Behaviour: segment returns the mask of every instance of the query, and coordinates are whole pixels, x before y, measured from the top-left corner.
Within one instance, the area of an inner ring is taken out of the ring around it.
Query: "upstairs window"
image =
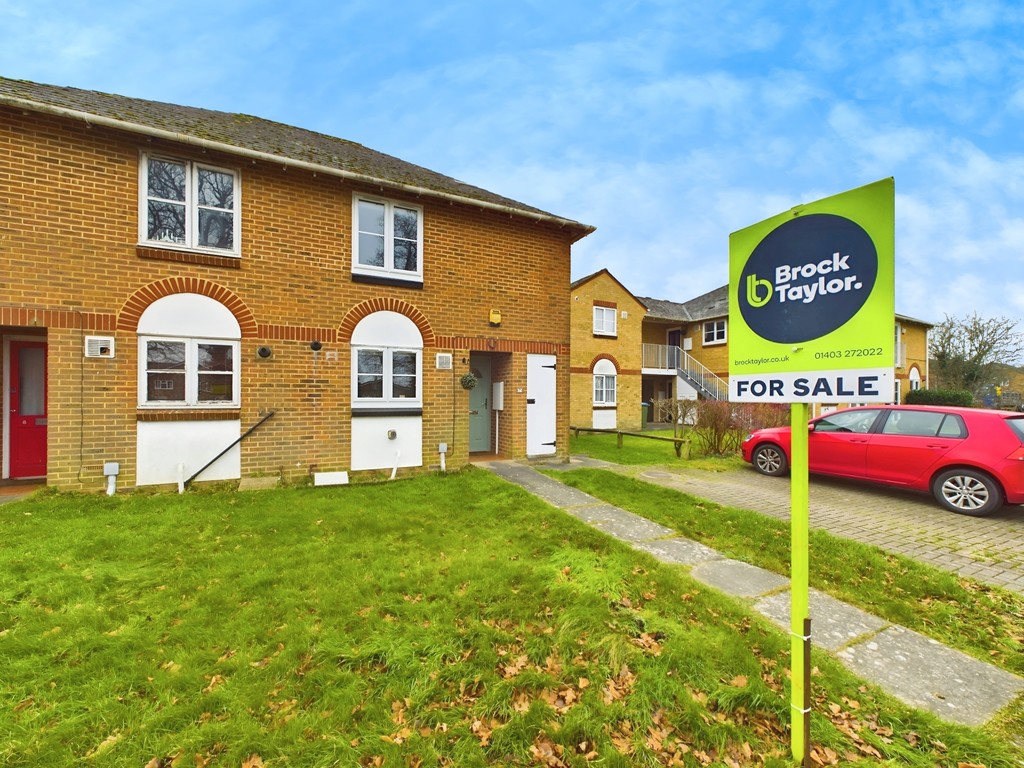
[[[354,235],[353,274],[412,282],[422,282],[422,250],[423,232],[422,211],[420,207],[369,198],[353,197],[353,229]]]
[[[239,178],[236,172],[189,161],[144,155],[140,164],[140,242],[163,247],[176,247],[215,252],[222,255],[237,255],[240,229],[239,204]]]
[[[726,332],[726,319],[706,321],[703,327],[703,345],[723,344],[727,341]]]
[[[617,332],[616,322],[617,310],[614,308],[595,306],[594,311],[593,333],[596,335],[611,336],[615,336]]]

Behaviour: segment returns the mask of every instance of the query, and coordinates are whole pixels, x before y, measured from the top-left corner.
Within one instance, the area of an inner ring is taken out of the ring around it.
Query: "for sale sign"
[[[844,403],[890,402],[894,394],[894,183],[891,178],[797,208],[730,235],[729,363],[730,400],[750,402],[801,402]]]

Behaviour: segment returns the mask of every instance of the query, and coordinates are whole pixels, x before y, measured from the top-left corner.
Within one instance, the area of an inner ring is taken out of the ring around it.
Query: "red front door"
[[[9,416],[10,478],[45,477],[47,470],[47,386],[46,343],[31,341],[10,341],[10,411]]]

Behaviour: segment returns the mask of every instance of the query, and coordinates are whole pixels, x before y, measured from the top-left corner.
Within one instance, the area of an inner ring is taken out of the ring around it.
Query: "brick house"
[[[642,324],[647,308],[623,286],[606,268],[576,281],[570,284],[571,342],[570,376],[571,388],[570,422],[574,425],[605,429],[638,430],[641,425],[641,386]]]
[[[577,384],[577,366],[582,357],[576,354],[577,345],[587,348],[584,356],[596,360],[603,352],[622,360],[636,359],[636,350],[628,351],[626,337],[605,339],[576,321],[578,283],[590,289],[585,299],[593,306],[622,301],[623,295],[632,298],[642,306],[640,367],[642,402],[652,402],[662,399],[728,399],[728,286],[722,286],[685,302],[676,302],[648,297],[635,297],[605,270],[597,274],[602,280],[586,278],[573,284],[572,295],[573,317],[572,332],[573,357],[572,424],[579,426],[590,426],[586,419],[587,397],[585,387]],[[907,391],[928,386],[927,352],[929,323],[899,314],[894,317],[895,347],[895,401],[905,402]],[[648,414],[648,421],[658,421],[659,414],[652,407]],[[837,402],[834,407],[849,405]]]
[[[0,333],[4,407],[1,479],[42,478],[57,488],[99,490],[116,469],[118,485],[162,485],[197,476],[198,481],[263,476],[340,482],[352,471],[395,473],[466,464],[473,453],[566,457],[569,416],[569,310],[563,298],[569,282],[571,245],[594,229],[347,141],[252,117],[0,78]],[[480,383],[468,391],[459,383],[471,371]]]

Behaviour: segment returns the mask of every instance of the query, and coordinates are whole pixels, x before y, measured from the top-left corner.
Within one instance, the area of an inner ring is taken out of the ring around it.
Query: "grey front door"
[[[475,452],[492,451],[491,442],[492,431],[491,420],[491,361],[489,357],[470,353],[470,369],[479,380],[478,386],[469,391],[469,452]]]

